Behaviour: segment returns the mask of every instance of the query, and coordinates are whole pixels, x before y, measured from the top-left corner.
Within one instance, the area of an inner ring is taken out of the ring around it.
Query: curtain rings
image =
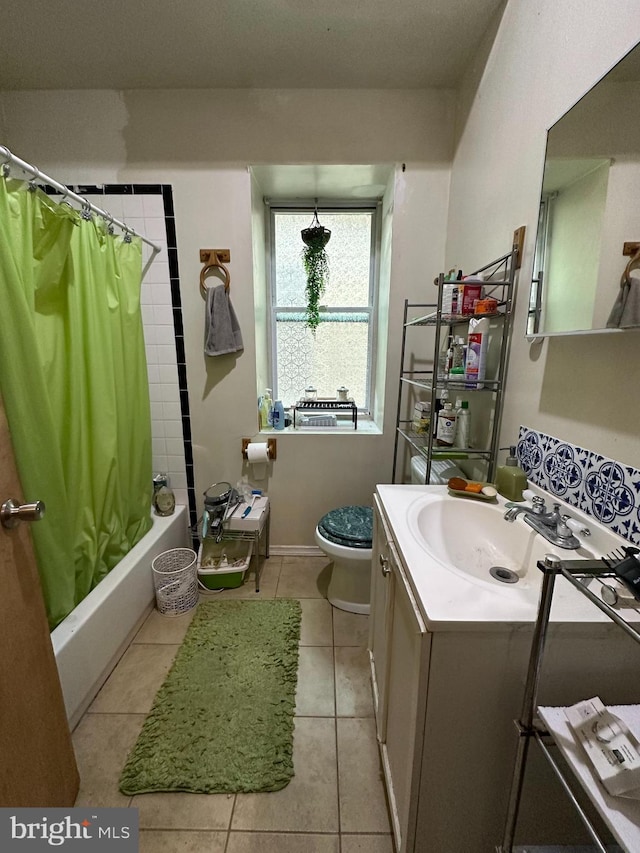
[[[89,202],[83,198],[81,208],[81,216],[83,220],[90,221],[91,219],[91,208]]]
[[[102,215],[103,220],[107,223],[107,229],[108,233],[112,236],[114,235],[114,226],[113,217],[109,211],[105,210]]]
[[[132,241],[132,237],[131,232],[125,222],[123,225],[124,229],[124,233],[123,240],[124,243],[131,243]]]
[[[37,188],[37,182],[40,178],[40,171],[35,167],[31,165],[31,169],[35,175],[28,181],[28,188],[30,192],[35,192]]]
[[[10,168],[11,156],[9,152],[7,151],[5,158],[0,165],[0,172],[3,178],[8,178],[10,174]]]

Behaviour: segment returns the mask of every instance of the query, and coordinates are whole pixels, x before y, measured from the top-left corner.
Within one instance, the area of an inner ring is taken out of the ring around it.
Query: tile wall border
[[[591,516],[614,532],[635,545],[640,546],[640,470],[611,459],[567,441],[546,434],[525,426],[520,426],[517,448],[518,459],[530,482],[567,503]]]

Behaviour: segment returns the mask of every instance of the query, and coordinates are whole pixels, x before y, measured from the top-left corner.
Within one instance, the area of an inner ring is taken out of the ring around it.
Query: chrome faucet
[[[524,517],[525,522],[544,538],[551,543],[559,547],[571,550],[580,547],[580,541],[573,534],[567,523],[571,516],[560,514],[560,503],[554,503],[552,511],[548,511],[543,497],[533,496],[531,506],[510,502],[505,503],[507,510],[504,515],[505,520],[512,523],[521,512]]]

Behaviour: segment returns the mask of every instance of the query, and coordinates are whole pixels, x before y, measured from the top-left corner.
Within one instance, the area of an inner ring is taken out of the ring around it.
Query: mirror
[[[637,125],[640,112],[640,45],[637,45],[574,106],[552,126],[547,135],[547,144],[526,335],[572,334],[606,330],[616,301],[625,292],[620,289],[622,275],[640,247],[640,133]],[[640,325],[640,299],[635,308],[628,302],[621,326]],[[640,281],[632,276],[632,288],[640,290]]]

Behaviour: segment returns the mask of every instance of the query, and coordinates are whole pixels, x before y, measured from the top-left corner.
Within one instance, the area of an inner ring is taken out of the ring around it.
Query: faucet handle
[[[573,535],[567,523],[569,516],[564,516],[560,516],[556,526],[555,532],[558,538],[563,539],[570,539]]]
[[[563,515],[562,520],[572,532],[582,536],[587,537],[591,535],[590,529],[582,523],[568,515]]]
[[[540,514],[544,514],[546,510],[545,500],[542,497],[533,495],[532,499],[532,503],[533,513],[537,515]]]

